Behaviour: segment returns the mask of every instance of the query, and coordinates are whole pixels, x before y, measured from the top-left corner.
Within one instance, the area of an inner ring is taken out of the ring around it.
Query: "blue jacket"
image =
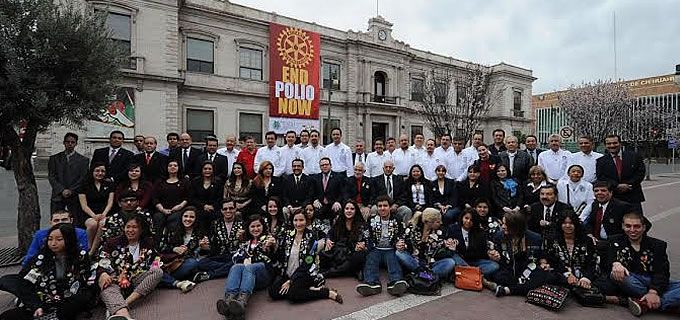
[[[22,262],[22,267],[26,267],[31,258],[37,254],[41,247],[45,243],[48,233],[49,229],[43,229],[37,231],[34,235],[32,242],[29,248],[25,257]],[[87,234],[85,230],[80,228],[75,228],[77,238],[81,249],[87,252],[89,251],[88,240]]]

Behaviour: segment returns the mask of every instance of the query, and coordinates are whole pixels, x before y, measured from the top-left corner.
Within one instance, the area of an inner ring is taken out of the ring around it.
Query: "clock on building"
[[[378,34],[378,38],[383,41],[387,39],[387,34],[385,30],[379,30]]]

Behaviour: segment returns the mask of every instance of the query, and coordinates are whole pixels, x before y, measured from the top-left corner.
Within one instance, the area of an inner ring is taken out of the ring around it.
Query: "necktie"
[[[619,179],[621,178],[622,172],[622,161],[620,156],[619,155],[615,155],[614,157],[615,163],[616,168]]]
[[[598,205],[598,209],[596,213],[596,218],[594,228],[594,234],[593,234],[596,238],[600,238],[602,224],[603,218],[604,213],[602,205]]]
[[[300,178],[299,176],[295,176],[295,182],[296,188],[298,187]]]
[[[548,206],[548,208],[546,208],[545,213],[545,218],[544,220],[548,221],[552,220],[550,219],[551,217],[551,210]]]
[[[151,154],[147,153],[146,156],[146,165],[148,166],[150,164],[151,158]]]
[[[189,156],[188,153],[188,149],[184,149],[183,151],[182,166],[184,168],[186,168],[186,163]]]
[[[361,186],[362,180],[361,178],[357,178],[356,181],[357,194],[356,201],[357,203],[362,204],[361,190]]]
[[[109,165],[112,162],[116,154],[116,149],[111,149],[111,151],[109,157]]]
[[[326,173],[324,173],[323,182],[323,186],[324,192],[324,194],[327,188],[328,180],[328,174]],[[327,198],[324,195],[324,203],[327,204],[328,202]]]
[[[214,162],[214,154],[210,154],[212,155],[209,155],[209,160],[212,162]]]
[[[393,189],[391,181],[391,176],[388,176],[387,179],[386,185],[387,193],[390,198],[393,198]]]

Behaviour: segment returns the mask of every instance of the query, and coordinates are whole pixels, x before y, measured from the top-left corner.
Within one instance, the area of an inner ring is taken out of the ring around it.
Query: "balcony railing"
[[[374,102],[381,103],[393,104],[397,104],[397,97],[384,96],[380,95],[375,95],[371,96],[373,97],[372,101]]]

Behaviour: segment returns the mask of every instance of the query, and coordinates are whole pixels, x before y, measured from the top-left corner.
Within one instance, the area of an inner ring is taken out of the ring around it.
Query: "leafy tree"
[[[480,121],[484,119],[494,101],[499,101],[503,91],[496,88],[490,68],[482,65],[470,63],[463,68],[454,71],[448,70],[432,70],[423,80],[421,88],[415,88],[414,95],[421,116],[431,131],[438,137],[448,133],[455,136],[462,136],[466,142],[479,127]]]
[[[94,118],[106,105],[120,75],[119,67],[125,58],[123,52],[109,39],[110,33],[106,27],[104,14],[97,14],[70,1],[57,4],[51,0],[2,0],[0,4],[0,102],[0,142],[10,147],[13,155],[11,162],[19,194],[18,217],[17,227],[19,249],[24,253],[30,242],[34,231],[39,227],[40,217],[37,188],[31,160],[37,135],[54,124],[78,126],[85,120]]]

